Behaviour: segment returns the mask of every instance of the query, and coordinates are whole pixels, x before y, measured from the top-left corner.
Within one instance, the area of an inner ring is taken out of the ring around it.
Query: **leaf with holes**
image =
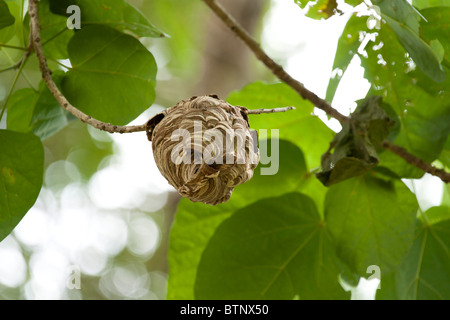
[[[381,95],[384,101],[390,105],[397,116],[400,131],[393,142],[405,148],[414,155],[430,163],[438,157],[450,132],[450,100],[449,79],[442,83],[436,83],[432,81],[419,69],[412,69],[409,59],[405,57],[405,50],[397,40],[395,33],[388,27],[382,27],[374,43],[370,43],[366,48],[367,56],[360,56],[365,71],[364,76],[373,85],[368,95]],[[400,177],[411,178],[417,178],[423,176],[423,171],[408,164],[401,158],[390,152],[383,152],[380,156],[380,166]]]
[[[428,43],[421,38],[419,32],[419,26],[420,16],[412,6],[404,0],[396,1],[379,0],[374,2],[380,9],[381,15],[395,32],[400,42],[420,69],[436,82],[443,82],[446,77],[446,72],[442,67],[439,60]]]
[[[356,15],[356,12],[349,19],[339,39],[333,66],[333,74],[328,83],[326,95],[326,100],[331,103],[332,102],[339,84],[350,63],[355,56],[357,56],[357,50],[361,44],[360,33],[368,31],[367,24],[367,17],[361,17]]]

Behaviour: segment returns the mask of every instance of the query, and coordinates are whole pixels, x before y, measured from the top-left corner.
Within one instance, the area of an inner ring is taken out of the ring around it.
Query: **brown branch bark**
[[[248,32],[243,29],[233,17],[228,14],[223,7],[214,0],[203,0],[224,23],[242,40],[262,63],[271,70],[273,74],[300,94],[303,98],[308,100],[314,104],[318,108],[322,110],[342,123],[348,121],[348,117],[342,114],[331,106],[326,100],[320,98],[316,94],[309,90],[300,82],[291,76],[278,64],[265,53],[261,48],[258,42],[256,42]]]
[[[128,133],[141,131],[145,131],[145,124],[133,126],[119,126],[97,120],[79,110],[71,104],[61,92],[52,79],[52,73],[48,66],[46,59],[43,52],[40,33],[40,24],[38,16],[38,0],[30,0],[29,3],[30,29],[30,45],[32,44],[36,53],[43,79],[50,91],[57,101],[63,108],[82,121],[98,129],[112,133]]]
[[[326,100],[322,99],[312,92],[305,88],[303,84],[288,74],[281,66],[271,59],[249,33],[247,33],[229,13],[219,4],[214,0],[203,0],[206,5],[210,7],[213,12],[220,18],[237,37],[241,39],[260,61],[276,76],[283,82],[290,86],[304,98],[310,101],[318,108],[322,110],[342,123],[348,121],[349,117],[343,115],[331,106]],[[401,157],[407,162],[421,169],[426,172],[438,177],[446,183],[450,183],[450,174],[427,163],[421,159],[411,154],[405,149],[386,140],[383,143],[383,147]]]
[[[446,183],[450,183],[450,173],[443,170],[437,168],[417,157],[408,152],[405,148],[398,146],[386,140],[382,142],[382,146],[386,149],[396,154],[401,157],[410,164],[415,166],[432,175],[439,177],[442,181]]]
[[[53,80],[51,71],[48,66],[42,47],[40,33],[40,24],[38,14],[38,0],[30,0],[29,5],[30,27],[30,46],[33,46],[36,53],[43,79],[49,90],[61,106],[77,118],[86,123],[100,130],[106,131],[110,133],[129,133],[142,131],[146,131],[146,124],[131,126],[119,126],[103,122],[91,117],[72,105],[61,92]],[[272,110],[268,109],[258,112],[254,110],[248,113],[254,114],[280,112],[291,110],[288,108],[279,108]]]

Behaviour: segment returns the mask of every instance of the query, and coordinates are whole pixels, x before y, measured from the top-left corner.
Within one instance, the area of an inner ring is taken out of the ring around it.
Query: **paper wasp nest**
[[[175,189],[183,196],[188,198],[192,201],[215,205],[229,200],[234,187],[247,181],[252,178],[253,172],[259,161],[259,151],[257,145],[257,134],[255,130],[250,130],[246,108],[231,105],[215,96],[206,96],[194,97],[188,100],[183,100],[174,106],[156,115],[147,122],[147,135],[152,144],[153,154],[158,168],[162,174]]]

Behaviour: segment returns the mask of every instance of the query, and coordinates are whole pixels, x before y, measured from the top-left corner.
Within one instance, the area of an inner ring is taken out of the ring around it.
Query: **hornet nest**
[[[146,125],[147,138],[151,141],[155,161],[160,172],[177,191],[181,196],[189,198],[192,202],[201,202],[212,205],[228,201],[235,186],[242,184],[252,178],[254,170],[259,162],[259,152],[257,144],[257,131],[249,129],[248,110],[243,107],[231,105],[214,95],[194,97],[188,100],[183,100],[151,118]]]

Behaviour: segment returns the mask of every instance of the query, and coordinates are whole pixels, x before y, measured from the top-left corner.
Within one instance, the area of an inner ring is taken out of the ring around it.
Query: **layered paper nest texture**
[[[178,192],[192,201],[215,205],[229,200],[234,187],[251,179],[254,171],[259,161],[259,151],[257,145],[257,133],[249,128],[247,109],[239,106],[233,106],[213,95],[196,97],[181,101],[176,105],[155,116],[147,122],[147,134],[152,143],[153,154],[159,171]]]

